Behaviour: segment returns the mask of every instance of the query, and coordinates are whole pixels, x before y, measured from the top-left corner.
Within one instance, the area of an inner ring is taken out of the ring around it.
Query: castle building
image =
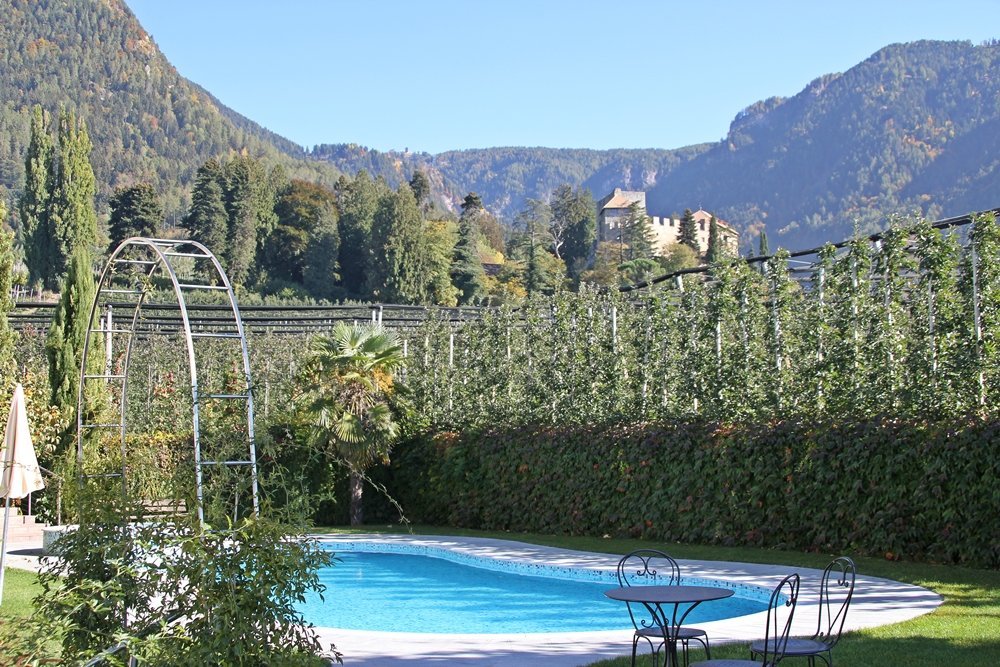
[[[613,192],[597,202],[598,213],[597,218],[599,241],[619,241],[621,223],[629,216],[631,205],[637,204],[646,211],[646,196],[644,191],[629,191],[616,188]],[[650,229],[654,237],[654,251],[661,255],[665,246],[678,242],[680,230],[680,219],[647,215],[650,221]],[[695,221],[700,254],[704,255],[708,248],[710,224],[712,214],[704,210],[700,209],[692,214]],[[736,255],[738,251],[738,233],[726,221],[716,218],[721,243],[731,254]]]

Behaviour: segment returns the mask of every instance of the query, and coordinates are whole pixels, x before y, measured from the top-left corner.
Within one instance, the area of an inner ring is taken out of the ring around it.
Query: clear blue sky
[[[843,72],[888,44],[926,39],[981,41],[1000,37],[1000,0],[605,0],[125,0],[180,74],[205,87],[225,104],[271,130],[308,148],[321,143],[356,143],[383,150],[439,151],[502,146],[673,148],[723,138],[734,115],[753,102],[773,96],[792,96],[821,74]]]

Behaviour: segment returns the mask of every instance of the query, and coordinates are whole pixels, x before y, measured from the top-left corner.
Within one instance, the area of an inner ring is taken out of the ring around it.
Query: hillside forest
[[[503,229],[476,193],[467,193],[457,218],[433,206],[426,176],[420,170],[395,188],[362,170],[353,179],[342,175],[332,188],[288,176],[282,166],[244,155],[208,160],[198,168],[190,196],[191,204],[175,229],[166,229],[162,197],[150,182],[117,187],[109,199],[110,215],[105,229],[95,213],[96,177],[88,159],[92,146],[84,120],[63,109],[56,119],[40,107],[34,107],[24,181],[17,202],[25,264],[23,280],[31,285],[57,291],[76,248],[84,248],[91,257],[109,254],[124,240],[134,236],[155,237],[180,234],[203,244],[217,254],[233,284],[246,290],[293,300],[359,300],[401,304],[474,305],[515,303],[532,293],[551,293],[580,282],[611,284],[667,268],[671,255],[656,261],[649,239],[649,219],[641,209],[635,210],[619,242],[601,245],[595,257],[596,206],[588,191],[563,184],[548,201],[529,200],[528,208],[518,214],[514,230]],[[694,248],[675,254],[691,265],[698,259]]]
[[[766,232],[773,248],[799,249],[878,230],[893,213],[934,219],[994,208],[1000,185],[1000,44],[930,41],[890,45],[845,72],[820,76],[796,96],[755,102],[736,114],[726,137],[714,143],[678,148],[604,150],[504,147],[429,154],[405,151],[378,152],[353,143],[300,147],[235,112],[176,71],[122,0],[0,0],[0,198],[6,202],[6,223],[17,232],[16,251],[25,257],[30,222],[21,219],[35,106],[43,108],[54,143],[60,115],[69,114],[85,129],[94,178],[95,246],[103,252],[129,223],[121,211],[155,202],[163,212],[146,210],[160,234],[221,240],[221,227],[204,221],[220,212],[209,182],[217,182],[229,224],[224,252],[238,282],[247,289],[315,298],[386,298],[359,283],[356,258],[380,254],[379,237],[359,245],[371,229],[380,234],[371,205],[409,185],[424,227],[422,260],[395,264],[422,275],[425,286],[401,290],[409,302],[451,303],[459,290],[471,302],[504,302],[525,292],[588,280],[602,284],[631,283],[658,271],[698,261],[680,247],[655,260],[643,255],[640,232],[634,249],[593,247],[585,260],[573,242],[564,240],[567,209],[620,188],[646,191],[649,213],[680,218],[684,209],[706,208],[741,232],[741,253],[757,253]],[[460,290],[450,272],[456,248],[474,248],[484,266],[484,289]],[[375,189],[359,222],[350,210],[349,185],[360,181],[359,190]],[[459,241],[470,192],[479,228],[463,246]],[[316,228],[284,197],[310,199],[310,210],[325,221]],[[417,219],[408,203],[382,206],[384,213]],[[329,256],[326,266],[314,260],[321,246]],[[40,268],[42,285],[53,285],[48,269]]]

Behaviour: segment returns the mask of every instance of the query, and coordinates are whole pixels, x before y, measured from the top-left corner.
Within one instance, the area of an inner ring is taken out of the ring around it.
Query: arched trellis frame
[[[77,409],[77,458],[81,479],[86,479],[84,436],[95,429],[118,430],[121,449],[121,471],[101,476],[121,476],[123,494],[127,493],[128,460],[127,441],[127,393],[129,369],[136,336],[143,333],[143,306],[154,284],[168,280],[176,297],[180,320],[179,328],[168,333],[182,333],[187,356],[192,404],[192,438],[196,502],[199,522],[204,522],[204,472],[207,466],[224,466],[231,469],[245,468],[249,474],[253,513],[257,514],[259,507],[256,450],[254,431],[254,406],[249,358],[244,327],[232,286],[220,262],[203,244],[189,240],[174,240],[133,237],[122,242],[111,255],[101,275],[91,307],[81,363]],[[203,442],[202,406],[210,401],[244,404],[246,417],[247,457],[234,460],[203,460]],[[242,363],[242,378],[235,389],[224,392],[205,393],[199,386],[196,343],[208,339],[238,344]],[[117,394],[118,422],[89,422],[85,406],[86,387],[89,382],[103,382],[112,394]],[[193,323],[188,312],[187,294],[207,291],[224,293],[230,309],[207,326]],[[105,343],[106,363],[102,373],[88,372],[90,355],[102,339]],[[111,366],[112,339],[117,336],[125,338],[123,358],[117,369]],[[131,311],[129,316],[117,319],[112,313],[122,310]],[[102,308],[107,309],[99,319]]]

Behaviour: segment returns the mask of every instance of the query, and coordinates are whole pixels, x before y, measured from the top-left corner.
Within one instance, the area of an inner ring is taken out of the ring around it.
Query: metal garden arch
[[[256,449],[254,431],[254,405],[247,343],[242,320],[232,286],[221,264],[209,249],[195,241],[133,237],[122,242],[111,255],[101,275],[91,307],[81,363],[77,408],[77,458],[79,472],[84,479],[84,435],[95,429],[118,430],[121,449],[121,471],[100,476],[121,476],[123,493],[127,493],[128,457],[126,441],[128,371],[137,335],[157,333],[183,333],[190,376],[195,486],[198,520],[204,522],[204,495],[203,475],[206,467],[219,466],[246,470],[249,475],[254,515],[259,509]],[[246,418],[247,456],[234,460],[203,460],[201,408],[208,400],[244,404]],[[204,392],[199,386],[196,345],[205,340],[228,341],[238,346],[242,362],[243,378],[232,392]],[[152,332],[142,327],[142,306],[158,281],[166,287],[166,279],[172,288],[180,315],[180,330]],[[89,382],[104,382],[112,395],[117,394],[118,421],[88,422],[84,404],[85,390]],[[189,316],[186,294],[205,292],[224,292],[230,308],[210,323],[194,323]],[[90,354],[102,340],[105,348],[105,367],[101,373],[88,372]],[[119,368],[112,367],[113,340],[118,336],[124,352],[119,357]],[[114,314],[122,309],[127,313],[123,318]]]

